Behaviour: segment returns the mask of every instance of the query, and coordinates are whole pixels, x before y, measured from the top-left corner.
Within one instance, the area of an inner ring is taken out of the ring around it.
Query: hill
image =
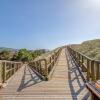
[[[94,39],[96,40],[92,40],[86,41],[79,45],[74,45],[73,47],[78,51],[93,59],[98,60],[100,60],[100,39]]]
[[[19,50],[16,49],[3,47],[0,47],[0,52],[5,51],[10,51],[15,52]]]

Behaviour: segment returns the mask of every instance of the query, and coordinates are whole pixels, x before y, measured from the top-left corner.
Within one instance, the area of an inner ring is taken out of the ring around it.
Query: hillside
[[[100,39],[94,39],[96,40],[92,40],[86,41],[79,45],[74,46],[75,49],[80,52],[91,58],[96,60],[100,60]]]

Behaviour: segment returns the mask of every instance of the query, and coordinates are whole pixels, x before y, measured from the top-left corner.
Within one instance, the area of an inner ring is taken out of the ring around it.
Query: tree
[[[29,61],[33,59],[31,53],[26,49],[20,49],[18,52],[17,60],[18,59],[21,61],[26,62],[24,61]]]
[[[33,58],[34,59],[42,54],[46,52],[45,49],[40,49],[42,50],[36,50],[31,53]]]
[[[10,60],[11,56],[11,52],[7,50],[5,50],[1,52],[0,55],[0,59],[3,60]]]

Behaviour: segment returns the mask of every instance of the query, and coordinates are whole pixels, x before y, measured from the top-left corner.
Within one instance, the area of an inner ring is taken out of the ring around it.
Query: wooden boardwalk
[[[8,83],[8,85],[4,88],[0,90],[0,100],[87,100],[87,99],[89,100],[89,94],[79,73],[77,68],[73,62],[70,57],[69,58],[67,51],[66,53],[64,48],[61,53],[55,66],[55,70],[53,74],[52,79],[49,81],[43,81],[27,66],[23,66],[11,79]]]

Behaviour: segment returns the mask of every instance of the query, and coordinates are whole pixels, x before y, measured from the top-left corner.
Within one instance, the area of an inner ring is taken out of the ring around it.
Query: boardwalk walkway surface
[[[7,86],[4,88],[0,90],[0,100],[87,100],[89,96],[88,90],[87,90],[81,77],[76,66],[74,64],[70,57],[68,57],[68,53],[66,52],[65,54],[65,49],[63,49],[61,53],[55,66],[55,70],[53,74],[52,79],[49,81],[43,81],[27,66],[23,66],[12,78],[9,82]]]

